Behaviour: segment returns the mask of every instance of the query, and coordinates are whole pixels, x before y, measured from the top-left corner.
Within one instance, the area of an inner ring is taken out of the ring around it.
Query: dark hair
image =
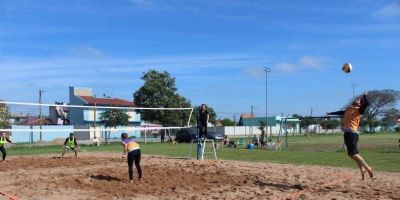
[[[207,109],[207,105],[205,104],[201,104],[200,109],[201,112],[203,108],[204,105],[206,111]]]
[[[128,138],[128,134],[126,133],[122,133],[121,135],[121,139],[125,139]]]
[[[73,136],[74,136],[74,133],[71,133],[68,135]]]

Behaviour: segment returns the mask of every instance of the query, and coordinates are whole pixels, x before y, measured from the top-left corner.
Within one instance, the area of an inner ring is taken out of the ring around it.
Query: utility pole
[[[267,67],[264,67],[264,71],[266,72],[266,102],[265,100],[266,104],[266,114],[265,112],[266,116],[266,133],[268,136],[268,80],[267,76],[268,78],[268,73],[271,72],[271,68]],[[272,135],[272,131],[270,134]]]
[[[43,137],[42,139],[42,95],[44,91],[45,90],[41,90],[40,88],[39,93],[39,127],[40,133],[39,137],[40,135],[39,141],[42,141]]]
[[[251,136],[253,133],[253,122],[254,118],[253,111],[253,105],[251,105]]]
[[[355,96],[355,87],[357,87],[357,85],[358,84],[354,83],[352,85],[353,99]]]
[[[235,133],[236,123],[236,114],[234,114],[233,118],[234,116],[234,135],[235,137]]]
[[[313,108],[311,108],[311,114],[310,112],[311,116],[310,114],[311,118],[313,115]]]
[[[96,126],[97,128],[96,123],[97,118],[96,107],[96,95],[94,95],[94,137],[98,137],[96,135]]]

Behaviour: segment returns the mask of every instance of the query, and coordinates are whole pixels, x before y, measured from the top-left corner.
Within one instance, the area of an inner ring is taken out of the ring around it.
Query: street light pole
[[[266,116],[266,132],[268,136],[268,80],[267,76],[268,78],[268,73],[271,72],[271,68],[267,67],[264,67],[264,71],[266,72],[266,102],[265,100],[266,104],[266,114],[265,112]],[[272,132],[270,132],[270,137],[272,137]]]
[[[357,84],[355,83],[352,84],[352,90],[353,88],[352,92],[353,90],[353,99],[355,96],[355,87],[357,87]]]
[[[39,93],[39,127],[40,133],[39,137],[40,135],[39,141],[42,141],[42,105],[41,107],[42,101],[42,95],[44,91],[45,90],[41,90],[40,88]]]

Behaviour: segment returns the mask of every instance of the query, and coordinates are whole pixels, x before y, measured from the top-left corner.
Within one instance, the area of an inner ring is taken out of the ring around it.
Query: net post
[[[187,124],[187,128],[188,127],[190,126],[190,122],[193,112],[194,108],[191,108],[191,110]]]

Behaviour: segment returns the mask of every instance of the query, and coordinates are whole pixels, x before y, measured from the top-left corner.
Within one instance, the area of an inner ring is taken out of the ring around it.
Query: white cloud
[[[72,49],[72,53],[76,56],[81,58],[94,59],[100,59],[105,57],[105,54],[100,50],[96,48],[88,46],[80,46],[82,47],[77,47]]]
[[[246,71],[245,71],[248,75],[256,77],[264,76],[265,74],[265,70],[264,72],[263,68],[259,68],[254,67],[246,69]]]
[[[306,68],[319,69],[322,67],[323,63],[323,59],[318,57],[306,56],[302,56],[304,57],[301,57],[298,63],[302,66]]]
[[[290,73],[294,72],[296,69],[295,70],[296,66],[295,65],[288,63],[280,63],[276,65],[276,66],[278,70],[283,72]]]
[[[154,2],[151,0],[129,0],[130,2],[136,5],[141,6],[150,6],[154,5]]]
[[[385,6],[374,13],[374,15],[383,18],[389,18],[396,17],[400,16],[400,2],[397,1]]]
[[[279,71],[287,73],[292,73],[297,71],[301,69],[308,69],[317,70],[322,69],[325,63],[325,58],[321,57],[308,56],[304,56],[300,58],[299,58],[297,62],[295,63],[283,62],[275,65],[275,66]]]

